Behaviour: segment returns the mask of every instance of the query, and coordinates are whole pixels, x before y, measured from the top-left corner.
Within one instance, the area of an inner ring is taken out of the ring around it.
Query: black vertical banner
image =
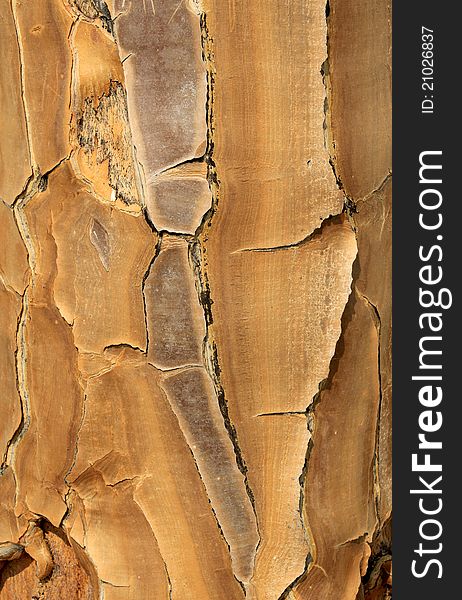
[[[462,38],[459,4],[422,0],[418,2],[393,2],[393,257],[394,404],[393,433],[394,556],[393,587],[395,600],[441,600],[459,597],[458,585],[462,571],[457,547],[462,531],[460,515],[462,506],[462,462],[461,394],[455,382],[462,368],[459,364],[462,344],[461,309],[458,283],[461,276],[462,230],[459,216],[462,193],[459,188],[462,171],[460,144],[461,139],[459,42]]]

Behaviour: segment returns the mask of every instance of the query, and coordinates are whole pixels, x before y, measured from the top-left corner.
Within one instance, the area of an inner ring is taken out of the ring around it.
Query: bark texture
[[[387,0],[281,0],[274,1],[214,0],[0,0],[0,48],[5,59],[0,79],[2,137],[0,141],[0,370],[3,388],[0,409],[0,600],[32,598],[82,600],[385,600],[391,597],[391,73],[390,6]]]

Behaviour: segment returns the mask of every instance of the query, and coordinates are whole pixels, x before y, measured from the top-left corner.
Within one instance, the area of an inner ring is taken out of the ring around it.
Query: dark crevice
[[[171,230],[165,229],[160,229],[159,232],[160,235],[166,235],[178,238],[183,239],[188,242],[192,242],[195,240],[195,236],[193,234],[181,232],[176,232]]]
[[[294,416],[307,415],[307,411],[303,411],[284,411],[278,412],[260,413],[255,415],[256,417],[277,416]]]
[[[206,328],[206,332],[203,345],[204,364],[215,388],[218,403],[225,427],[233,447],[237,466],[243,477],[246,491],[253,510],[258,538],[255,554],[258,550],[261,541],[254,495],[249,483],[247,473],[247,467],[239,443],[236,429],[230,418],[229,411],[224,389],[221,383],[221,369],[219,364],[217,347],[212,335],[213,314],[212,309],[213,302],[206,270],[206,248],[203,242],[206,230],[211,227],[213,217],[216,212],[219,201],[219,191],[220,183],[213,155],[214,151],[214,116],[213,109],[215,78],[215,71],[213,47],[213,40],[209,33],[205,11],[199,12],[201,34],[202,58],[206,66],[207,79],[206,98],[206,111],[207,129],[206,150],[203,158],[199,159],[207,164],[207,179],[212,198],[211,207],[203,216],[202,220],[195,232],[194,241],[189,243],[189,253],[190,261],[195,277],[195,283],[199,301],[203,309]],[[244,591],[244,586],[239,582]]]
[[[303,246],[321,238],[326,228],[332,225],[338,225],[342,223],[343,219],[343,210],[342,212],[334,215],[330,215],[323,220],[320,225],[307,236],[299,241],[284,245],[264,248],[245,248],[234,251],[234,253],[255,252],[274,252]]]
[[[370,299],[358,290],[358,292],[366,303],[370,310],[377,332],[377,372],[379,391],[379,401],[377,413],[376,438],[374,456],[374,476],[376,489],[376,493],[374,494],[375,502],[376,517],[378,525],[380,526],[380,516],[379,503],[380,497],[379,476],[378,472],[379,468],[380,427],[382,412],[383,397],[382,376],[381,343],[382,343],[381,334],[382,327],[380,314],[378,308],[370,300]]]
[[[181,168],[182,167],[189,164],[203,164],[206,160],[206,152],[204,154],[198,157],[193,157],[182,161],[173,165],[169,166],[164,169],[160,170],[155,176],[156,178]]]
[[[106,483],[105,486],[113,488],[125,483],[132,482],[136,482],[140,478],[137,474],[137,476],[130,477],[126,477],[121,479],[116,482],[112,483]]]
[[[392,550],[391,546],[392,532],[392,522],[390,517],[374,535],[371,545],[371,554],[366,573],[362,578],[362,587],[367,599],[369,596],[369,592],[377,592],[379,589],[383,600],[387,600],[391,599],[391,576]],[[379,597],[375,595],[372,597]]]
[[[148,316],[147,311],[146,298],[146,294],[145,290],[146,282],[151,272],[151,270],[155,261],[159,255],[163,236],[160,233],[157,238],[155,249],[153,256],[143,277],[141,286],[142,292],[143,308],[145,324],[146,338],[146,348],[145,353],[147,354],[149,350],[150,339],[149,334]],[[150,227],[154,234],[156,234],[156,230],[149,217],[147,210],[145,209],[143,213],[146,221]]]
[[[135,346],[126,342],[120,342],[122,343],[110,344],[104,347],[103,352],[114,349],[121,349],[119,350],[128,349],[133,350],[142,354],[145,354],[145,351],[141,348],[137,346]]]
[[[329,162],[338,190],[342,192],[344,197],[344,207],[343,211],[350,215],[354,214],[357,210],[355,201],[347,194],[337,168],[336,161],[336,151],[335,142],[332,130],[331,113],[331,75],[330,54],[329,27],[330,19],[331,9],[329,0],[327,0],[325,8],[326,24],[326,58],[321,67],[320,71],[325,90],[324,111],[324,120],[323,124],[324,134],[324,145],[329,155]]]
[[[293,589],[300,583],[304,580],[308,573],[309,568],[313,561],[311,554],[308,554],[305,561],[305,566],[303,572],[288,586],[286,588],[283,592],[279,597],[278,600],[286,600]]]

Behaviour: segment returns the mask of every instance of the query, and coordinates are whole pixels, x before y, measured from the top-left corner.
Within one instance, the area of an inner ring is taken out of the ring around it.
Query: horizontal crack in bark
[[[248,252],[273,252],[286,250],[301,247],[314,241],[318,240],[322,237],[323,231],[326,227],[333,224],[340,223],[342,216],[346,211],[344,210],[337,214],[326,217],[319,226],[304,238],[296,242],[284,245],[272,247],[254,248],[244,248],[233,251],[232,254]]]

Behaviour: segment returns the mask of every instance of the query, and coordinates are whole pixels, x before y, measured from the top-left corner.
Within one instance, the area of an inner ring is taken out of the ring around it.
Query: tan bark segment
[[[38,195],[27,204],[25,211],[31,229],[37,264],[37,276],[44,281],[43,286],[37,285],[33,294],[43,296],[46,289],[46,299],[55,303],[64,319],[72,326],[75,346],[80,350],[87,352],[102,352],[106,346],[121,344],[128,344],[142,349],[146,349],[146,334],[142,287],[143,278],[155,251],[156,237],[143,219],[113,209],[90,194],[86,186],[78,181],[67,162],[49,176],[47,190]]]
[[[258,551],[252,591],[256,598],[279,598],[287,586],[304,571],[306,558],[310,547],[299,510],[301,489],[298,479],[302,474],[309,439],[306,418],[303,414],[291,416],[277,413],[304,412],[317,392],[319,384],[328,374],[329,362],[340,334],[340,320],[350,289],[352,264],[356,254],[355,236],[348,223],[340,219],[324,226],[315,238],[295,247],[270,251],[254,251],[224,254],[218,226],[213,222],[206,245],[207,269],[212,298],[213,323],[211,330],[218,349],[220,379],[248,470],[248,480],[254,495],[261,541]],[[274,564],[285,566],[275,570]]]
[[[213,100],[213,155],[220,183],[220,197],[226,198],[215,217],[216,227],[220,227],[224,247],[230,251],[243,248],[280,246],[300,241],[315,230],[325,218],[342,210],[343,196],[337,188],[324,141],[324,112],[325,90],[320,70],[326,55],[325,0],[261,3],[251,3],[239,0],[229,6],[216,0],[204,0],[209,38],[208,49],[214,73]]]
[[[211,329],[218,351],[220,379],[248,470],[248,480],[254,495],[261,538],[251,590],[251,598],[277,599],[295,579],[303,573],[310,546],[299,509],[301,493],[299,479],[302,475],[309,438],[305,416],[267,413],[305,412],[327,372],[340,330],[340,318],[349,294],[352,264],[356,254],[355,236],[347,222],[333,221],[309,238],[325,218],[342,211],[343,197],[337,186],[324,142],[324,103],[326,94],[320,68],[326,57],[325,3],[260,6],[235,2],[230,12],[216,2],[206,2],[209,60],[213,62],[213,156],[219,181],[217,207],[209,229],[204,230],[206,270],[212,301],[213,325]],[[253,49],[242,54],[239,64],[228,59],[237,45]],[[309,21],[311,36],[297,29]],[[255,55],[262,58],[257,69]],[[247,118],[243,127],[241,121],[243,113]]]
[[[81,508],[85,521],[85,531],[80,543],[85,545],[87,551],[98,568],[98,575],[101,580],[105,599],[119,598],[122,590],[124,598],[168,598],[168,582],[166,570],[158,549],[157,543],[148,521],[133,499],[134,490],[132,481],[122,482],[114,486],[107,486],[101,473],[96,468],[90,467],[72,484],[81,499]],[[78,536],[71,527],[71,534]]]
[[[199,177],[194,175],[187,177],[160,177],[153,186],[147,204],[150,216],[158,229],[181,234],[194,234],[201,223],[204,215],[211,208],[211,195],[208,183],[205,177]]]
[[[2,70],[0,76],[0,105],[2,109],[0,115],[0,130],[2,134],[0,140],[0,199],[11,204],[24,188],[31,171],[26,122],[22,92],[20,47],[18,41],[18,35],[11,5],[10,0],[2,0],[1,6],[0,33],[0,55],[2,59]]]
[[[377,406],[377,429],[363,438],[362,454],[370,457],[369,472],[374,474],[373,489],[377,512],[377,522],[362,529],[369,542],[379,534],[391,511],[391,181],[391,77],[390,5],[386,2],[360,4],[346,0],[330,0],[327,13],[328,35],[328,60],[323,67],[328,100],[326,116],[328,144],[334,170],[345,193],[358,241],[358,256],[354,271],[356,303],[365,302],[376,331],[376,348],[370,347],[370,355],[364,354],[362,340],[368,325],[348,325],[339,343],[342,350],[349,343],[357,352],[343,353],[334,377],[337,399],[354,400],[368,395],[370,399],[366,409]],[[293,591],[294,598],[354,598],[359,588],[360,594],[367,593],[369,582],[360,583],[365,571],[353,557],[362,553],[350,543],[342,547],[342,559],[334,552],[324,549],[324,558],[316,558],[327,574],[314,566],[305,579]],[[351,497],[350,514],[342,520],[352,524],[361,517],[364,522],[370,509],[371,491],[360,486],[355,476],[359,468],[358,458],[352,458],[349,469],[342,465],[344,455],[325,441],[333,436],[330,422],[322,412],[322,418],[317,418],[313,442],[315,453],[317,444],[332,469],[351,474],[351,482],[356,482],[356,494]],[[333,515],[332,522],[340,532],[342,521],[337,505],[342,479],[338,481],[338,490],[333,488],[315,514],[310,504],[308,480],[311,473],[316,473],[320,466],[309,462],[307,479],[307,516],[311,529],[315,531],[318,514]],[[329,525],[321,524],[317,534],[313,531],[316,552],[325,547]],[[360,374],[369,372],[375,352],[378,383],[374,386]],[[379,595],[388,593],[383,585],[375,590]],[[350,410],[345,408],[345,425],[349,424]],[[352,427],[349,436],[357,436],[357,429]],[[374,439],[374,453],[370,456],[372,439]],[[316,487],[311,496],[318,497]],[[344,441],[345,448],[352,441]],[[355,537],[352,531],[349,540]]]
[[[359,204],[354,218],[357,229],[359,256],[357,279],[357,288],[370,302],[379,320],[377,325],[379,329],[381,392],[379,433],[376,460],[378,483],[377,495],[379,526],[383,525],[391,515],[392,499],[392,435],[392,325],[391,302],[392,280],[392,233],[391,229],[392,189],[391,179],[382,189],[378,191],[367,201]]]
[[[21,49],[21,60],[24,83],[24,99],[29,131],[33,161],[42,174],[49,171],[70,152],[69,129],[72,56],[68,40],[72,19],[65,9],[62,0],[44,0],[33,2],[26,2],[22,0],[12,0],[13,10],[16,20]]]
[[[0,277],[4,284],[9,290],[21,295],[23,294],[28,280],[29,270],[29,266],[27,258],[27,251],[22,239],[15,220],[14,212],[2,203],[0,203],[0,229],[2,236],[2,242],[0,245]]]
[[[226,254],[223,250],[218,221],[213,223],[206,244],[207,271],[213,300],[212,308],[214,319],[212,329],[218,348],[220,365],[223,369],[222,380],[225,390],[240,395],[233,400],[235,413],[243,418],[254,417],[263,413],[305,411],[318,390],[319,383],[328,375],[329,362],[340,334],[340,319],[350,291],[352,265],[357,253],[354,233],[347,221],[340,217],[323,227],[313,239],[297,246],[269,251],[255,251]]]
[[[2,384],[2,414],[0,432],[0,449],[1,463],[0,470],[3,470],[8,461],[7,453],[21,422],[21,403],[17,385],[16,361],[17,341],[17,330],[23,306],[22,296],[25,290],[29,269],[27,258],[27,253],[16,224],[13,211],[0,201],[0,229],[2,237],[0,246],[0,380]]]
[[[359,557],[366,551],[367,540],[371,541],[376,522],[373,471],[379,398],[378,333],[372,308],[360,294],[353,292],[343,318],[343,333],[331,365],[331,373],[326,389],[321,391],[314,412],[313,446],[309,456],[305,487],[305,510],[314,544],[314,561],[306,578],[295,588],[294,595],[297,600],[329,600],[334,597],[343,600],[354,598],[360,583]]]
[[[86,408],[81,430],[77,460],[70,477],[74,487],[93,516],[86,519],[85,537],[94,539],[89,551],[104,568],[106,558],[97,559],[104,551],[99,542],[100,535],[110,535],[110,525],[98,525],[109,509],[114,494],[123,480],[132,478],[134,487],[129,496],[134,507],[126,506],[125,511],[136,513],[138,504],[150,527],[150,536],[140,536],[138,543],[145,551],[154,554],[160,550],[171,584],[171,592],[173,600],[196,599],[243,598],[242,591],[232,574],[229,553],[210,508],[208,499],[189,447],[186,442],[175,415],[159,385],[155,369],[147,364],[145,356],[130,349],[110,351],[115,363],[112,369],[99,377],[89,379],[86,391]],[[94,478],[106,486],[102,497],[107,497],[107,510],[99,504],[99,495],[82,489],[82,482],[88,481],[95,488]],[[142,568],[135,557],[127,556],[126,568],[138,570]],[[153,585],[157,578],[155,574],[149,579],[149,585]],[[153,543],[155,537],[158,547]]]
[[[378,313],[380,332],[381,409],[377,453],[379,520],[380,527],[389,517],[391,510],[391,179],[391,7],[390,3],[377,0],[366,3],[359,3],[349,0],[330,0],[328,22],[329,42],[328,46],[329,60],[328,77],[330,126],[329,133],[335,168],[346,194],[356,206],[353,217],[358,236],[358,290],[369,300]]]
[[[72,462],[83,399],[83,394],[79,383],[77,367],[77,355],[70,327],[63,321],[58,311],[47,306],[31,304],[27,314],[24,333],[27,350],[25,373],[29,403],[28,426],[18,447],[14,464],[17,486],[17,515],[31,513],[44,516],[57,527],[66,511],[64,496],[67,491],[65,476]]]
[[[363,4],[352,0],[329,0],[330,10],[328,20],[329,40],[328,49],[331,123],[329,135],[333,146],[333,156],[338,175],[348,196],[354,200],[360,200],[378,188],[391,171],[391,3],[387,0],[373,0]]]
[[[355,600],[360,580],[360,571],[364,556],[364,542],[354,542],[350,545],[338,548],[332,558],[331,570],[327,572],[315,564],[311,568],[309,576],[303,583],[296,587],[292,594],[291,600],[304,600],[308,599],[325,600],[331,600],[335,598],[337,600]]]
[[[0,280],[0,338],[2,342],[0,349],[0,380],[2,384],[2,413],[4,413],[0,430],[0,452],[2,468],[6,461],[8,448],[11,441],[21,422],[21,408],[20,399],[16,383],[16,366],[15,355],[17,347],[17,323],[20,316],[22,304],[21,299],[6,288]]]

